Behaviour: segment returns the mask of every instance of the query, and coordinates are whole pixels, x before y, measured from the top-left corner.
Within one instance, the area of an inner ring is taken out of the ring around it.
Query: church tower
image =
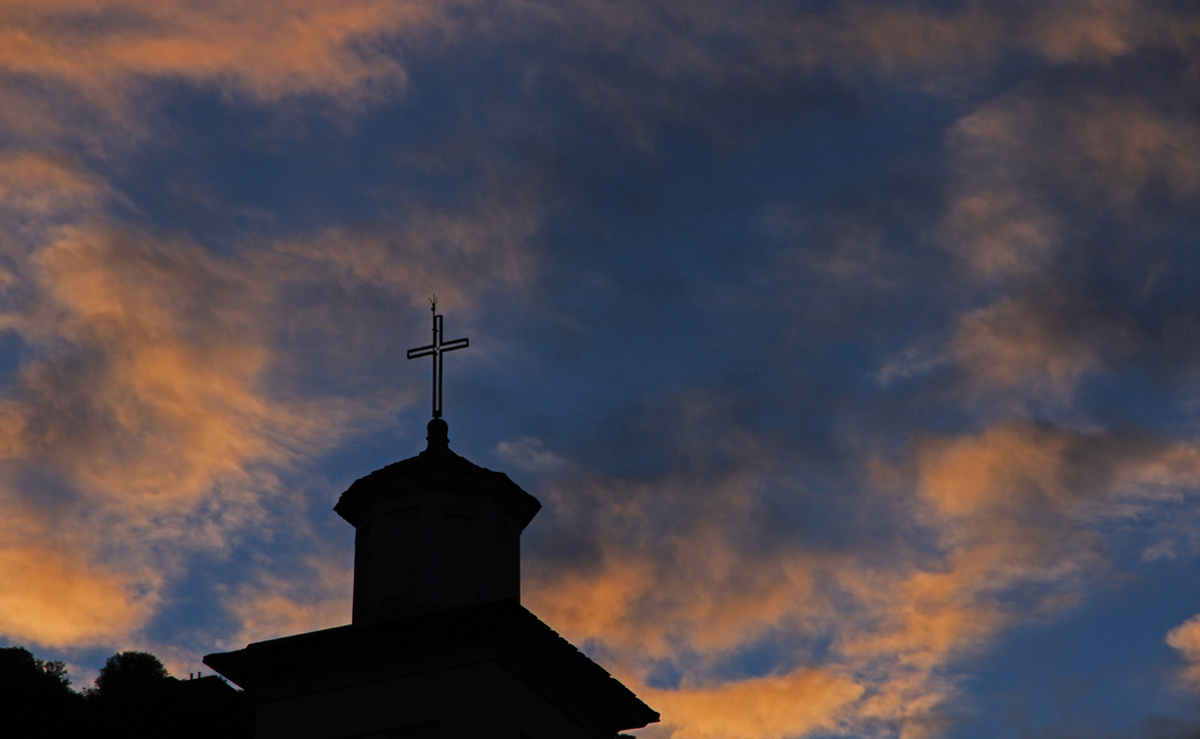
[[[427,448],[417,456],[391,464],[352,483],[333,509],[356,529],[352,624],[253,644],[241,650],[207,655],[203,662],[247,691],[256,707],[256,737],[270,739],[613,739],[619,731],[643,727],[660,717],[625,687],[520,604],[520,535],[542,506],[504,474],[479,467],[450,450],[447,424],[441,417],[441,351],[465,347],[467,341],[441,342],[441,315],[434,315],[434,344],[408,352],[410,357],[434,356],[434,417],[427,426]]]
[[[540,503],[504,475],[475,465],[449,450],[448,424],[438,417],[428,423],[427,449],[415,457],[389,465],[355,482],[341,497],[334,510],[356,528],[353,621],[359,623],[427,610],[520,598],[520,534],[540,509]]]

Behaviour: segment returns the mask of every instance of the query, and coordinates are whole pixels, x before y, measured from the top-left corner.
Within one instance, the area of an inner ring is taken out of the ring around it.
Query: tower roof
[[[363,516],[375,501],[429,489],[445,490],[489,498],[512,516],[523,530],[541,508],[540,502],[511,480],[506,474],[479,466],[449,450],[448,426],[444,420],[436,418],[429,422],[427,430],[427,449],[413,457],[390,464],[355,481],[340,497],[334,509],[342,518],[357,527]]]
[[[377,683],[397,674],[429,674],[468,664],[497,663],[528,684],[595,736],[611,737],[619,730],[640,728],[661,718],[629,689],[517,602],[510,601],[473,605],[434,614],[420,614],[358,625],[343,626],[251,644],[242,650],[206,655],[203,662],[250,692],[256,702],[267,702],[344,688],[348,685]]]

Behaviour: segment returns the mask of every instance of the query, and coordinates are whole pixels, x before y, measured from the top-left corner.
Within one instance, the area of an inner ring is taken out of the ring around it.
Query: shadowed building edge
[[[334,509],[356,528],[353,612],[351,625],[251,644],[242,650],[207,655],[203,662],[248,691],[256,707],[256,736],[319,739],[359,737],[420,739],[470,737],[612,739],[617,732],[657,722],[660,716],[613,677],[519,604],[519,538],[541,504],[502,473],[481,468],[449,450],[447,423],[437,417],[428,424],[427,450],[358,479],[341,497]]]

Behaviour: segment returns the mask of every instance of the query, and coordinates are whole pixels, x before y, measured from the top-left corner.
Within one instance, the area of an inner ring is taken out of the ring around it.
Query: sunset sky
[[[454,451],[507,474],[545,505],[523,536],[523,603],[663,714],[644,739],[900,738],[905,739],[1179,739],[1200,737],[1200,15],[1195,1],[802,2],[769,0],[0,0],[0,642],[66,662],[78,688],[117,650],[150,650],[178,676],[200,669],[203,654],[349,621],[353,531],[331,508],[353,479],[424,449],[429,360],[406,361],[405,350],[429,342],[429,297],[437,294],[448,338],[470,337],[470,348],[446,356],[445,412]]]

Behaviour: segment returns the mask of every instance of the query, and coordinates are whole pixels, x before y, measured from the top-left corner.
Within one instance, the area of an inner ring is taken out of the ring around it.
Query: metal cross
[[[469,347],[469,339],[463,338],[443,343],[443,316],[436,313],[436,305],[437,301],[436,296],[430,300],[433,314],[433,342],[429,345],[408,350],[406,358],[411,359],[433,355],[433,417],[439,419],[442,415],[442,356],[445,352]]]

